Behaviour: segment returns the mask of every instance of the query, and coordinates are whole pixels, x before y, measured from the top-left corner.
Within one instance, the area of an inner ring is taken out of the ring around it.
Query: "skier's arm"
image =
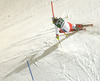
[[[59,41],[59,28],[55,25],[56,37]]]
[[[59,29],[56,25],[55,27],[56,33],[57,34],[59,35]]]

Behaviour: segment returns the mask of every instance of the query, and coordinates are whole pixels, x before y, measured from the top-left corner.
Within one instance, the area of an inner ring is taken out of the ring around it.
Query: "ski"
[[[82,26],[85,27],[92,26],[93,28],[93,24],[87,24]]]

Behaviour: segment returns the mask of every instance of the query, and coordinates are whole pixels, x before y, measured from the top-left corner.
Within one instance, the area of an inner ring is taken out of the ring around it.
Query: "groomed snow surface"
[[[78,23],[81,24],[88,24],[93,23],[94,25],[93,27],[89,27],[88,26],[87,31],[80,31],[71,35],[67,37],[64,36],[66,35],[60,34],[60,44],[55,37],[55,30],[51,20],[52,16],[51,7],[51,0],[0,0],[0,81],[32,81],[32,80],[27,64],[27,60],[29,61],[31,70],[34,78],[34,81],[100,81],[100,0],[53,0],[54,8],[54,12],[56,17],[61,17],[65,19],[65,21],[68,21],[74,24]],[[68,16],[68,18],[65,17]]]

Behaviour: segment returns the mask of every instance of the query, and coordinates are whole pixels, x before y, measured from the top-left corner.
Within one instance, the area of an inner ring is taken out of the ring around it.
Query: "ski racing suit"
[[[70,24],[72,23],[66,22],[61,18],[60,17],[56,23],[55,22],[56,35],[60,36],[59,35],[59,32],[62,33],[68,33],[73,30],[76,26],[76,24],[72,24],[74,25]],[[59,30],[60,28],[60,31]]]

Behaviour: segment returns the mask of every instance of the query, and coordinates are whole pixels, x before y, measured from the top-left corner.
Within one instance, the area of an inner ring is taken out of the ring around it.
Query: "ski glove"
[[[56,34],[56,37],[59,41],[59,36],[60,35]]]
[[[67,36],[68,36],[65,32],[64,34]]]

